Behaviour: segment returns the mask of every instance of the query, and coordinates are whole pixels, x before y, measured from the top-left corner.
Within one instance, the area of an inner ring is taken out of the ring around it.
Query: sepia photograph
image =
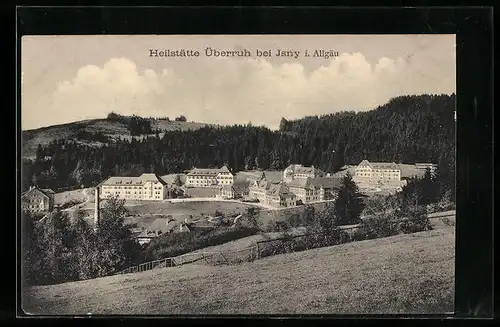
[[[455,305],[456,113],[456,39],[454,34],[403,34],[303,35],[24,35],[20,41],[21,104],[18,113],[21,131],[20,252],[22,312],[29,316],[150,315],[161,316],[276,315],[453,314]]]

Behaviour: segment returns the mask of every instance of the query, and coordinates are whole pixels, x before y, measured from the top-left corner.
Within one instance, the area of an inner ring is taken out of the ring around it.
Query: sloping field
[[[455,236],[453,227],[432,231],[352,243],[271,257],[235,266],[209,266],[187,265],[178,267],[158,269],[136,274],[121,275],[57,285],[26,288],[22,294],[22,306],[27,313],[36,314],[165,314],[308,314],[401,313],[440,313],[453,311],[454,287]]]
[[[115,121],[110,121],[106,119],[93,119],[63,124],[50,126],[26,131],[22,131],[22,147],[23,157],[34,157],[38,144],[46,145],[57,139],[67,139],[74,138],[79,131],[83,131],[95,133],[101,133],[112,138],[124,138],[131,139],[131,135],[125,124]],[[158,129],[171,131],[178,130],[183,131],[199,129],[210,124],[190,122],[167,121],[150,119],[152,129]],[[136,137],[139,139],[143,137]]]
[[[63,204],[67,202],[74,201],[78,201],[82,202],[86,201],[87,197],[84,193],[84,189],[76,189],[78,190],[74,190],[57,193],[54,196],[54,200],[55,204]]]

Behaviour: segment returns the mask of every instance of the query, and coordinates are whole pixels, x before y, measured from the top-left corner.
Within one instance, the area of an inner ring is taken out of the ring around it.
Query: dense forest
[[[249,125],[238,125],[222,127],[208,127],[186,131],[166,131],[161,138],[158,134],[138,140],[113,140],[101,147],[93,147],[68,139],[57,140],[45,146],[39,146],[35,160],[23,160],[22,172],[24,190],[33,184],[58,190],[93,185],[112,175],[136,175],[146,172],[154,172],[161,175],[182,172],[193,167],[218,167],[226,164],[234,172],[250,169],[282,169],[291,163],[312,165],[328,172],[334,172],[346,164],[357,164],[364,159],[372,161],[392,161],[399,163],[432,162],[439,164],[440,176],[447,181],[450,189],[454,187],[455,163],[455,123],[454,119],[455,95],[423,95],[419,96],[404,96],[393,99],[384,105],[366,112],[342,112],[321,116],[315,116],[289,121],[282,119],[279,131],[273,131],[267,128]],[[128,120],[131,128],[138,133],[143,129],[149,129],[138,117]],[[125,119],[120,116],[110,115],[107,119]],[[96,134],[91,134],[91,138],[102,138]]]

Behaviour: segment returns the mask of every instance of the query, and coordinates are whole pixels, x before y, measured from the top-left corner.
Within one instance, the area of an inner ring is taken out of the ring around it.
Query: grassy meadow
[[[140,273],[115,276],[49,286],[41,286],[24,289],[22,295],[22,306],[26,313],[51,315],[62,314],[75,315],[96,314],[161,314],[166,315],[191,314],[326,314],[407,313],[441,313],[453,311],[454,295],[455,229],[447,227],[429,231],[357,242],[264,258],[256,261],[233,266],[186,265],[172,268],[157,269]]]

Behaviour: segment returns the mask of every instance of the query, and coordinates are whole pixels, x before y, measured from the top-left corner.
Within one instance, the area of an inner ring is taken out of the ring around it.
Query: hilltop
[[[23,290],[22,308],[28,313],[35,314],[197,314],[294,314],[417,313],[441,313],[453,311],[454,303],[454,281],[455,235],[453,227],[436,230],[358,242],[265,258],[254,262],[231,266],[184,265],[179,267],[155,269],[141,273],[114,276],[57,285],[32,287]]]
[[[160,130],[160,137],[164,135],[164,131],[182,131],[195,130],[207,126],[211,124],[193,122],[169,120],[149,118],[139,118],[150,124],[152,132],[151,133],[134,136],[128,127],[123,121],[106,119],[97,119],[85,120],[35,129],[22,131],[22,151],[24,158],[30,158],[35,156],[38,145],[44,146],[56,140],[62,139],[67,140],[75,140],[81,143],[91,146],[98,146],[108,142],[104,139],[100,141],[98,137],[89,140],[89,135],[101,134],[111,140],[115,140],[120,138],[129,140],[133,138],[139,139],[149,135],[154,136],[156,131]]]

